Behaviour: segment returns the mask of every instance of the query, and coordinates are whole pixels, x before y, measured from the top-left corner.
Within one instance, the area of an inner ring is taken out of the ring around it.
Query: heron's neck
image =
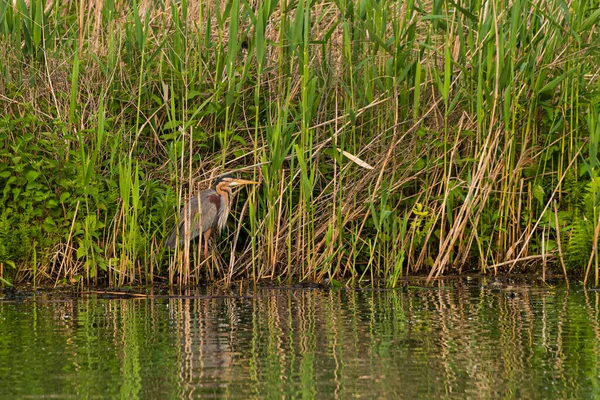
[[[232,194],[231,189],[227,184],[226,182],[221,182],[223,183],[218,184],[215,189],[218,194],[223,197],[224,203],[227,210],[229,208],[230,200]]]
[[[221,196],[221,205],[222,209],[219,210],[218,215],[217,227],[218,231],[221,231],[225,225],[229,212],[230,201],[232,193],[230,187],[226,183],[222,182],[215,187],[217,194]]]

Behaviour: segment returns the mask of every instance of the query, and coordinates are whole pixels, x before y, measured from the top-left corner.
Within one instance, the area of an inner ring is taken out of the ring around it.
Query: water
[[[600,394],[600,292],[526,285],[496,287],[485,281],[443,281],[435,288],[407,287],[395,290],[325,290],[265,289],[235,293],[216,290],[184,293],[193,297],[161,298],[104,299],[92,294],[76,298],[52,295],[17,301],[0,300],[0,398],[208,398],[392,398],[554,398],[567,399],[598,398]]]

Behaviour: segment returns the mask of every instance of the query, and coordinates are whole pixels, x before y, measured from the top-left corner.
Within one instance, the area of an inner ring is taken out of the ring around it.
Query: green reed
[[[3,116],[0,137],[6,144],[0,177],[7,188],[2,212],[24,240],[37,240],[38,275],[63,280],[100,277],[114,284],[152,281],[156,275],[184,284],[210,279],[340,280],[344,278],[376,280],[394,287],[405,274],[426,273],[432,278],[452,270],[511,271],[526,263],[550,257],[573,273],[597,275],[598,256],[594,241],[598,211],[596,174],[597,66],[593,48],[600,16],[592,4],[499,0],[471,3],[469,8],[449,2],[298,2],[289,5],[270,0],[254,6],[235,0],[222,4],[165,1],[79,5],[12,2],[0,0],[0,42],[9,49],[0,68]],[[263,182],[257,190],[240,191],[225,233],[216,239],[209,261],[196,257],[194,246],[182,246],[183,253],[165,251],[162,244],[176,220],[180,205],[224,171],[235,171]],[[43,200],[17,175],[27,164],[14,158],[25,150],[34,158],[51,164],[56,177],[45,181]],[[16,253],[2,262],[18,262],[12,277],[28,276],[27,256]],[[41,231],[23,227],[51,215]],[[37,139],[18,144],[26,129]],[[25,125],[19,122],[25,111],[34,117]],[[46,140],[44,132],[60,133]]]

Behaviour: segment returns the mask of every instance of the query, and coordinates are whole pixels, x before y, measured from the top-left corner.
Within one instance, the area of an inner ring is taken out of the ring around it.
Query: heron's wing
[[[184,244],[185,234],[185,226],[187,218],[191,218],[190,225],[190,240],[194,239],[202,233],[215,225],[218,218],[221,202],[220,195],[213,189],[206,189],[189,199],[188,203],[180,212],[178,221],[178,225],[174,228],[165,242],[165,246],[174,248],[178,237],[179,237],[180,243]],[[199,215],[200,209],[197,205],[200,200],[202,216]],[[200,219],[202,222],[202,230],[199,229]]]
[[[215,226],[216,226],[219,218],[219,216],[222,210],[221,197],[214,189],[208,189],[201,192],[201,196],[200,196],[202,207],[202,233]]]

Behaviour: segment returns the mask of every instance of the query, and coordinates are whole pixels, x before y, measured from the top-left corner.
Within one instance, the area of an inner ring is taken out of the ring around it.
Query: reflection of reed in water
[[[168,300],[173,311],[176,339],[180,352],[179,379],[181,386],[180,398],[196,398],[212,392],[218,393],[222,382],[228,382],[233,379],[231,367],[235,350],[232,346],[231,338],[237,327],[235,303],[226,299],[215,301],[208,299],[194,299],[192,291],[188,290],[185,294],[188,298],[177,298]]]
[[[54,342],[53,351],[42,356],[29,355],[33,365],[48,370],[75,371],[77,375],[61,377],[64,387],[77,387],[78,393],[167,398],[243,397],[426,398],[475,398],[520,397],[591,398],[598,383],[598,361],[600,357],[600,298],[597,292],[566,291],[545,287],[525,286],[501,287],[457,281],[440,282],[437,287],[407,287],[396,290],[259,290],[233,294],[220,291],[184,293],[184,298],[156,299],[100,300],[91,297],[56,305],[37,303],[23,305],[25,311],[13,312],[14,305],[0,302],[0,360],[5,348],[17,353],[25,344]],[[19,372],[19,363],[4,359],[4,366]],[[28,329],[19,330],[21,325],[4,328],[12,317]],[[50,354],[61,354],[59,362]]]
[[[525,397],[537,397],[535,369],[541,363],[567,385],[569,377],[565,368],[564,335],[566,296],[558,296],[540,289],[526,287],[508,291],[486,286],[463,285],[458,283],[442,283],[438,288],[389,291],[340,291],[264,290],[248,297],[193,301],[187,308],[182,308],[181,325],[185,336],[192,345],[181,347],[186,359],[194,361],[182,365],[182,379],[186,379],[186,394],[207,394],[206,389],[224,385],[215,393],[227,393],[234,388],[263,396],[276,393],[282,396],[301,393],[313,398],[326,393],[343,399],[361,392],[383,398],[446,394],[471,397],[495,397],[516,392]],[[546,359],[537,354],[540,346],[547,350]],[[526,377],[528,385],[521,384]]]

